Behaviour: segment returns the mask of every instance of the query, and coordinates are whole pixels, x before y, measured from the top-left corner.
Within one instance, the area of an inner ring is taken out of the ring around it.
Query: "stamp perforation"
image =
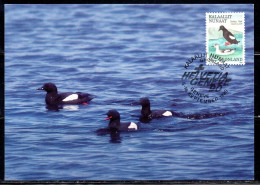
[[[245,12],[206,12],[205,16],[206,42],[206,52],[210,57],[212,53],[213,52],[209,53],[209,32],[211,32],[207,29],[211,26],[211,28],[219,26],[223,24],[224,26],[223,27],[228,26],[230,30],[230,27],[235,29],[235,30],[239,28],[239,31],[243,33],[241,33],[242,37],[241,41],[237,41],[234,43],[225,42],[237,47],[230,49],[229,47],[222,49],[220,49],[219,44],[216,44],[215,56],[217,56],[218,61],[220,57],[220,59],[224,60],[219,62],[222,64],[235,65],[245,65]],[[212,63],[212,58],[207,58],[206,63],[206,65],[218,65],[217,63],[213,62]],[[223,38],[227,39],[226,32],[226,31],[224,35],[224,31],[226,29],[229,33],[228,29],[224,28],[223,28],[224,30],[219,28],[219,30],[222,30],[223,34]],[[240,57],[235,58],[234,56],[229,58],[227,56],[232,54],[235,53],[235,54]],[[240,24],[234,24],[233,27],[232,27],[231,20],[235,20]],[[237,49],[238,44],[240,48],[241,47],[242,47],[240,51],[242,51],[241,56],[241,58],[239,54],[239,48],[237,51]],[[239,18],[236,18],[232,19],[233,15],[237,16]],[[233,36],[232,33],[229,37]],[[220,17],[216,15],[221,15],[221,17]],[[209,23],[209,20],[211,20],[211,23]],[[217,58],[213,59],[215,61],[216,59]],[[221,21],[222,18],[223,23]],[[241,29],[240,27],[242,27],[242,31]],[[225,23],[228,22],[229,24]],[[212,15],[212,17],[209,16]],[[240,18],[241,15],[241,20]],[[216,22],[213,21],[215,20]]]

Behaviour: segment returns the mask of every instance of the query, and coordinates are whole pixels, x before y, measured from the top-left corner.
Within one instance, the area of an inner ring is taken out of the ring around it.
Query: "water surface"
[[[253,5],[111,5],[41,5],[5,5],[5,150],[6,180],[199,180],[239,180],[254,179],[254,166],[253,87],[253,38],[254,32]],[[205,52],[205,12],[245,12],[246,28],[246,66],[230,66],[229,73],[232,80],[228,88],[230,93],[220,101],[209,104],[202,104],[189,98],[183,88],[181,78],[184,72],[184,64],[188,59],[196,54]],[[122,121],[131,121],[138,122],[141,107],[130,104],[142,97],[149,97],[153,109],[168,109],[185,114],[229,113],[223,116],[199,120],[174,117],[153,120],[148,124],[142,124],[142,129],[138,132],[121,133],[117,138],[111,138],[110,134],[97,135],[96,130],[107,126],[108,122],[104,121],[106,112],[111,109],[116,109],[120,112]],[[65,106],[59,112],[46,109],[44,99],[46,93],[35,91],[46,82],[54,82],[60,92],[75,91],[87,92],[97,96],[89,105]]]

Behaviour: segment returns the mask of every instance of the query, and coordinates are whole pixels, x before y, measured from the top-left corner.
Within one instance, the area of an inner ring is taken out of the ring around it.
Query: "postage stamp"
[[[221,64],[232,65],[245,65],[245,17],[244,12],[223,12],[219,13],[214,12],[210,13],[206,13],[206,52],[208,56],[206,63],[208,65],[217,65]]]

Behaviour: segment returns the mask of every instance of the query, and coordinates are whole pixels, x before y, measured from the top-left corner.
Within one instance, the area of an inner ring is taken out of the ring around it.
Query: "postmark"
[[[182,75],[182,85],[184,89],[188,96],[195,101],[200,103],[207,104],[217,102],[223,99],[227,96],[229,91],[228,86],[231,81],[232,80],[228,71],[229,69],[229,65],[224,65],[220,64],[221,62],[217,60],[216,65],[212,66],[205,65],[208,57],[208,53],[203,53],[201,54],[197,54],[187,60],[184,66],[184,72]]]
[[[244,12],[223,12],[219,13],[215,12],[206,13],[206,52],[208,57],[206,61],[206,65],[245,65],[245,16]]]

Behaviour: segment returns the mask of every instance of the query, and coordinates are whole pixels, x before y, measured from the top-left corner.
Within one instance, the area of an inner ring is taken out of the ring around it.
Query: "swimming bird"
[[[123,123],[120,122],[120,115],[118,111],[113,109],[114,110],[109,110],[106,114],[108,117],[104,120],[110,120],[109,124],[108,125],[108,126],[111,132],[112,131],[133,131],[131,130],[135,131],[139,129],[140,128],[139,124],[133,122]]]
[[[142,98],[140,98],[139,103],[136,103],[142,106],[141,113],[142,117],[148,119],[158,118],[162,117],[166,117],[173,116],[174,114],[174,112],[169,110],[151,110],[150,106],[150,102],[148,98],[146,97]]]
[[[211,46],[216,48],[216,52],[215,53],[219,55],[229,55],[234,53],[236,49],[237,48],[231,49],[221,49],[219,48],[219,44],[214,44],[216,45]]]
[[[73,104],[87,104],[87,102],[91,101],[91,100],[96,97],[87,93],[76,92],[74,93],[71,92],[61,93],[58,94],[58,91],[56,85],[52,83],[46,83],[41,87],[36,90],[43,90],[47,92],[45,99],[46,104],[49,105],[54,105]]]
[[[223,32],[223,36],[228,42],[225,43],[226,47],[228,45],[234,44],[237,44],[241,41],[237,41],[233,34],[229,31],[222,25],[221,25],[219,29],[219,31],[222,30]]]
[[[140,98],[139,102],[130,103],[133,105],[142,105],[140,121],[144,123],[148,123],[154,118],[168,117],[172,116],[181,118],[190,119],[206,119],[214,117],[223,116],[227,114],[225,113],[214,113],[196,114],[192,114],[186,115],[182,113],[175,112],[170,110],[151,110],[150,107],[150,102],[148,98],[147,97],[143,98]]]

